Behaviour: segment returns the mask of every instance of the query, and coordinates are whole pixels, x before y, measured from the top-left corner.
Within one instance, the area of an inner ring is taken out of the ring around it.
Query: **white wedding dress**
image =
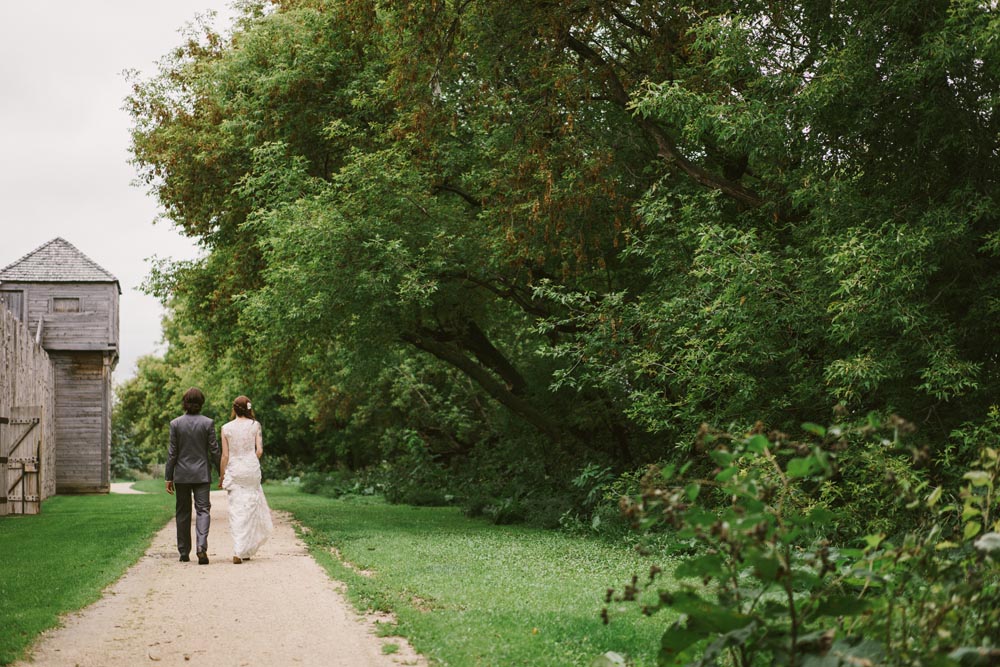
[[[222,431],[228,443],[229,457],[222,484],[228,495],[229,523],[234,546],[234,555],[244,559],[252,557],[273,531],[273,526],[270,511],[261,486],[261,469],[256,453],[256,444],[261,435],[261,423],[247,419],[235,419],[223,425]]]

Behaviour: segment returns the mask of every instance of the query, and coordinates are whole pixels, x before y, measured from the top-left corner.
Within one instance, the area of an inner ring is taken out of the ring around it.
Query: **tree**
[[[998,269],[995,20],[974,0],[866,2],[520,2],[512,6],[466,0],[419,3],[331,0],[247,3],[231,35],[195,34],[150,79],[137,81],[131,101],[134,157],[168,217],[207,248],[201,262],[161,267],[150,288],[178,302],[177,325],[198,335],[200,362],[273,398],[304,456],[359,465],[378,459],[377,448],[346,444],[346,435],[371,442],[416,424],[427,451],[448,461],[531,429],[518,453],[555,472],[598,458],[621,468],[660,456],[698,422],[747,425],[760,418],[781,429],[826,418],[836,402],[853,411],[896,410],[919,421],[928,440],[982,415],[999,387],[994,339]],[[328,436],[321,455],[306,453],[311,428]],[[408,401],[417,386],[434,389],[421,406]],[[396,368],[411,369],[412,381],[400,382]]]

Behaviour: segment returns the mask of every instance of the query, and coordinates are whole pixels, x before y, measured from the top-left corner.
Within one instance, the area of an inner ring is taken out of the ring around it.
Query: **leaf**
[[[836,515],[834,512],[823,506],[815,506],[809,513],[809,518],[812,523],[819,524],[829,523]]]
[[[777,575],[780,565],[778,558],[761,555],[757,555],[747,559],[749,565],[753,566],[755,576],[762,581],[769,582],[773,582],[777,580]]]
[[[748,439],[746,443],[747,450],[757,454],[763,454],[770,444],[769,440],[764,436],[760,434],[757,434]]]
[[[728,608],[703,599],[696,594],[688,591],[681,591],[674,594],[669,605],[672,609],[688,616],[686,623],[687,627],[705,637],[712,633],[721,632],[727,632],[744,627],[753,620],[752,617],[735,612]]]
[[[714,477],[717,482],[723,483],[729,480],[738,472],[738,468],[735,466],[729,466],[721,471]]]
[[[817,606],[816,611],[816,616],[852,616],[860,614],[870,609],[872,605],[870,601],[865,599],[860,599],[856,596],[846,595],[833,595],[825,599],[822,599]]]
[[[977,508],[970,505],[968,505],[963,509],[962,516],[962,521],[968,520],[981,515],[982,514],[981,510]]]
[[[715,463],[721,467],[728,466],[731,464],[734,458],[733,454],[727,451],[721,450],[713,450],[710,454],[710,456]]]
[[[879,534],[871,534],[867,535],[862,538],[866,544],[869,549],[874,549],[878,548],[881,543],[885,540],[886,535],[881,533]]]
[[[939,486],[927,497],[927,503],[928,507],[934,507],[941,497],[943,490],[943,486]]]
[[[985,486],[990,485],[992,481],[990,476],[987,472],[979,470],[966,472],[962,478],[970,481],[974,487]]]
[[[661,644],[658,656],[658,664],[662,667],[670,665],[679,665],[685,663],[685,649],[707,637],[692,629],[688,629],[684,623],[676,622],[665,631],[661,638]]]
[[[723,575],[725,571],[723,558],[719,555],[715,554],[709,554],[688,559],[679,564],[674,572],[674,576],[683,578],[690,577],[699,578],[705,576],[713,576],[717,577]]]
[[[787,517],[787,521],[798,526],[821,526],[829,523],[837,515],[824,506],[816,506],[804,515],[792,514]]]
[[[718,516],[714,513],[697,507],[694,507],[685,513],[685,522],[691,526],[696,526],[707,527],[712,525],[718,520]]]
[[[825,437],[827,432],[825,428],[817,424],[808,422],[802,424],[802,428],[806,431],[820,437]]]
[[[791,478],[802,478],[811,475],[818,467],[815,457],[811,456],[807,457],[799,457],[791,459],[788,463],[786,474]]]
[[[970,521],[965,524],[963,532],[963,539],[967,541],[979,534],[982,529],[981,523],[974,521]]]
[[[757,622],[755,621],[741,628],[727,632],[708,645],[705,650],[700,661],[695,663],[701,667],[713,667],[718,664],[718,660],[722,653],[727,649],[745,644],[752,638],[757,628]]]
[[[689,501],[693,503],[697,498],[700,492],[701,487],[700,484],[694,483],[690,483],[685,488],[685,493]]]

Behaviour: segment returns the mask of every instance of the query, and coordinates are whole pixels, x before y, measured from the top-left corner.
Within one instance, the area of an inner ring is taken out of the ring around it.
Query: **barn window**
[[[53,313],[76,313],[81,312],[80,298],[76,297],[75,298],[55,297],[53,299]]]
[[[18,319],[24,321],[23,303],[24,305],[23,291],[19,290],[0,290],[0,306],[5,307]]]

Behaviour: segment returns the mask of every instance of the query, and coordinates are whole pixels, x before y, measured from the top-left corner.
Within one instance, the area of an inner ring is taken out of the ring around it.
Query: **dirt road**
[[[376,638],[372,621],[357,616],[342,595],[339,584],[330,580],[297,537],[286,514],[274,513],[275,532],[255,558],[240,565],[232,564],[225,491],[212,491],[212,523],[209,538],[209,565],[178,561],[173,520],[157,534],[149,550],[97,603],[65,618],[62,627],[44,633],[34,647],[31,660],[17,666],[133,667],[137,665],[176,665],[249,666],[396,667],[400,665],[427,665],[401,638]],[[398,652],[385,656],[383,645],[398,645]]]

